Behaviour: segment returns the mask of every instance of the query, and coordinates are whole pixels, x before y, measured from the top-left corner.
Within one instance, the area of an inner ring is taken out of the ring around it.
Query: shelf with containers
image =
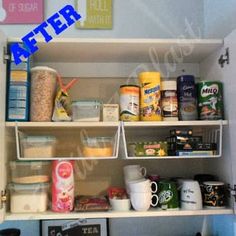
[[[92,194],[105,193],[108,186],[124,186],[122,171],[125,165],[134,163],[146,166],[148,173],[156,173],[164,177],[170,177],[181,176],[185,178],[190,178],[199,173],[208,173],[218,175],[220,180],[231,184],[229,173],[231,157],[227,153],[227,144],[224,138],[233,123],[225,121],[193,121],[127,122],[123,123],[117,122],[4,122],[6,165],[12,160],[18,159],[23,160],[55,160],[63,158],[75,160],[79,163],[87,159],[91,161],[92,157],[85,158],[77,155],[75,151],[70,152],[70,144],[77,145],[77,138],[81,144],[79,132],[84,129],[92,135],[106,136],[110,135],[116,138],[115,152],[113,156],[103,158],[99,157],[93,169],[87,171],[87,179],[76,179],[76,191],[80,194]],[[58,38],[47,44],[42,39],[38,39],[39,50],[33,57],[33,66],[50,66],[59,72],[66,83],[70,81],[75,77],[80,79],[70,91],[71,99],[75,100],[79,98],[90,99],[101,99],[103,103],[119,103],[119,86],[125,84],[138,84],[137,76],[140,70],[154,70],[158,68],[164,72],[164,79],[173,79],[182,74],[192,74],[199,79],[202,74],[200,69],[204,60],[224,46],[223,40],[206,39],[191,39],[187,40],[171,39],[70,39]],[[218,146],[216,155],[206,158],[202,156],[188,157],[175,157],[171,156],[161,157],[136,157],[128,155],[127,142],[143,141],[142,136],[155,141],[156,133],[158,138],[166,138],[172,128],[178,128],[191,128],[197,134],[207,130],[214,131]],[[74,212],[63,214],[56,213],[49,210],[43,213],[10,213],[9,209],[5,216],[6,220],[24,219],[47,219],[106,218],[171,216],[216,215],[233,214],[233,198],[230,198],[228,208],[222,209],[204,209],[197,211],[186,211],[182,210],[166,211],[154,209],[144,212],[131,211],[125,212],[108,211],[104,212]],[[19,132],[29,135],[57,136],[59,140],[58,148],[64,149],[55,151],[61,155],[50,158],[25,158],[21,156],[19,137]],[[171,63],[164,60],[171,55],[170,50],[181,50],[184,59],[179,63],[175,63],[175,57]],[[121,134],[121,141],[125,141],[124,144],[117,142]],[[9,39],[9,42],[21,41],[18,39]],[[167,70],[173,65],[174,70]],[[216,63],[216,55],[212,60]],[[223,158],[215,158],[222,154]],[[127,152],[124,156],[121,151]],[[60,143],[66,142],[65,146]],[[127,159],[117,158],[118,156]],[[75,146],[71,149],[76,150]]]

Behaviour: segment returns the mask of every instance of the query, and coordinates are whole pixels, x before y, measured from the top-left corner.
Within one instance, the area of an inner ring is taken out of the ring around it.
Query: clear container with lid
[[[12,183],[7,187],[10,191],[10,209],[12,213],[27,213],[44,212],[47,210],[48,202],[48,195],[49,185],[48,183],[26,184],[16,184]]]
[[[162,117],[164,121],[178,121],[178,104],[177,89],[177,85],[176,81],[162,81],[161,84],[161,103]]]
[[[51,121],[52,116],[53,112],[53,107],[56,89],[57,74],[56,70],[55,70],[51,68],[42,66],[38,66],[31,69],[31,80],[30,113],[30,120],[33,121]]]
[[[97,100],[78,100],[72,102],[72,120],[75,121],[100,121],[101,102]]]
[[[56,146],[56,138],[53,136],[24,136],[26,137],[22,137],[20,141],[21,145],[21,155],[25,158],[50,158],[55,156]]]
[[[11,161],[10,164],[11,176],[11,180],[13,183],[20,184],[28,184],[41,183],[45,183],[50,181],[51,171],[51,162],[45,161]]]

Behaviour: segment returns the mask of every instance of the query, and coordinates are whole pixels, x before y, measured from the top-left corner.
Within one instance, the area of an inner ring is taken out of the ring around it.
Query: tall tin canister
[[[140,106],[141,116],[141,120],[144,121],[160,121],[162,120],[161,111],[161,77],[159,72],[143,72],[139,74],[139,79],[141,86]]]
[[[121,85],[120,88],[120,120],[125,121],[139,121],[139,103],[140,91],[140,87],[136,85]]]
[[[215,81],[203,81],[197,84],[198,90],[198,104],[199,116],[201,120],[216,120],[223,119],[223,86],[221,82]]]
[[[197,91],[195,83],[195,79],[194,76],[190,75],[182,75],[177,78],[177,91],[178,95],[179,115],[179,119],[182,120],[197,120],[198,118],[197,105]]]

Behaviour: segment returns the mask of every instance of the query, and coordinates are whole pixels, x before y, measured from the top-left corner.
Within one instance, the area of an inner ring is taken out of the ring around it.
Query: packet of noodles
[[[71,117],[72,114],[71,109],[71,103],[68,91],[77,81],[77,79],[74,79],[71,81],[66,85],[64,85],[60,76],[58,75],[57,77],[59,85],[59,89],[57,92],[55,100],[53,116],[52,115],[52,120],[55,121],[71,121],[72,118]]]

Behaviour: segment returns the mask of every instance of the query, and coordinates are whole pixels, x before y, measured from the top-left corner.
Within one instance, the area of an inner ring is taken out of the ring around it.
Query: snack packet
[[[57,78],[60,86],[56,96],[55,101],[54,110],[52,118],[53,121],[71,121],[72,118],[71,117],[72,114],[71,109],[71,102],[69,96],[68,91],[77,81],[77,79],[74,79],[67,84],[66,86],[64,85],[60,76],[59,74],[57,77]]]

